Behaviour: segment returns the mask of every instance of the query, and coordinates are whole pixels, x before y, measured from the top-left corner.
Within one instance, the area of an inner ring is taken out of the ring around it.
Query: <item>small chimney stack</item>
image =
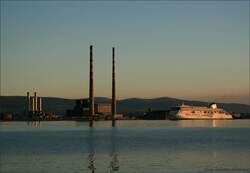
[[[32,105],[32,114],[35,114],[35,98],[33,97],[31,97]]]

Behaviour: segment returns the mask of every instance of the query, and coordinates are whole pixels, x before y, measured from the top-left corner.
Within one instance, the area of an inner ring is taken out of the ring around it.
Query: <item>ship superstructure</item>
[[[170,112],[169,112],[171,120],[172,119],[232,119],[232,115],[227,112],[223,109],[221,108],[217,108],[217,104],[213,103],[208,106],[210,107],[200,106],[191,106],[183,104],[180,106],[172,108]]]

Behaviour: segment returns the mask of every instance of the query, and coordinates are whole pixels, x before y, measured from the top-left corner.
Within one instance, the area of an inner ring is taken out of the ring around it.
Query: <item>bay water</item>
[[[88,122],[62,121],[43,121],[39,123],[23,122],[0,122],[0,172],[3,173],[105,173],[111,172],[128,173],[201,173],[226,172],[239,173],[250,172],[249,164],[250,160],[250,120],[186,120],[176,121],[164,120],[160,121],[140,120],[129,121],[117,121],[117,127],[111,128],[111,121],[100,121],[95,123],[93,128],[88,128]]]

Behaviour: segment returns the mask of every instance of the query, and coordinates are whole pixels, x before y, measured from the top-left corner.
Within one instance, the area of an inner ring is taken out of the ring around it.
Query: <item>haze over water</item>
[[[117,75],[117,97],[120,99],[133,97],[152,98],[167,96],[177,98],[222,102],[233,102],[249,104],[249,1],[245,0],[235,1],[225,1],[220,1],[135,1],[102,1],[21,1],[1,1],[1,51],[2,65],[0,70],[2,79],[2,95],[25,95],[27,91],[36,91],[43,96],[70,98],[80,98],[88,96],[89,52],[89,45],[94,45],[95,87],[95,96],[111,97],[111,47],[116,47]]]
[[[206,173],[213,172],[249,172],[249,151],[250,135],[249,120],[239,120],[187,121],[141,121],[118,121],[117,128],[111,128],[111,122],[97,122],[94,128],[89,128],[87,122],[70,122],[66,121],[56,122],[41,122],[40,126],[23,122],[0,122],[0,136],[1,140],[0,147],[0,172],[7,173],[25,173],[29,172],[36,173],[46,172],[51,173],[81,173],[91,172],[102,173],[111,172],[130,173],[139,172],[137,173],[169,172],[173,173],[182,172],[202,172]]]

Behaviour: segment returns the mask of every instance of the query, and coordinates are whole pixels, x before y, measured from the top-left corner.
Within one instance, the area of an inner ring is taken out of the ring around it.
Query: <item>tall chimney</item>
[[[27,113],[26,111],[27,115],[29,115],[30,109],[30,96],[28,91],[27,93],[27,106],[26,104],[27,108],[26,107],[27,111]]]
[[[115,124],[116,107],[116,93],[115,78],[115,49],[116,48],[112,47],[112,127],[115,127],[116,122]]]
[[[90,71],[89,76],[90,74],[89,79],[89,126],[91,127],[93,126],[94,110],[94,91],[93,76],[93,51],[92,53],[93,49],[93,47],[91,44],[90,49]]]

